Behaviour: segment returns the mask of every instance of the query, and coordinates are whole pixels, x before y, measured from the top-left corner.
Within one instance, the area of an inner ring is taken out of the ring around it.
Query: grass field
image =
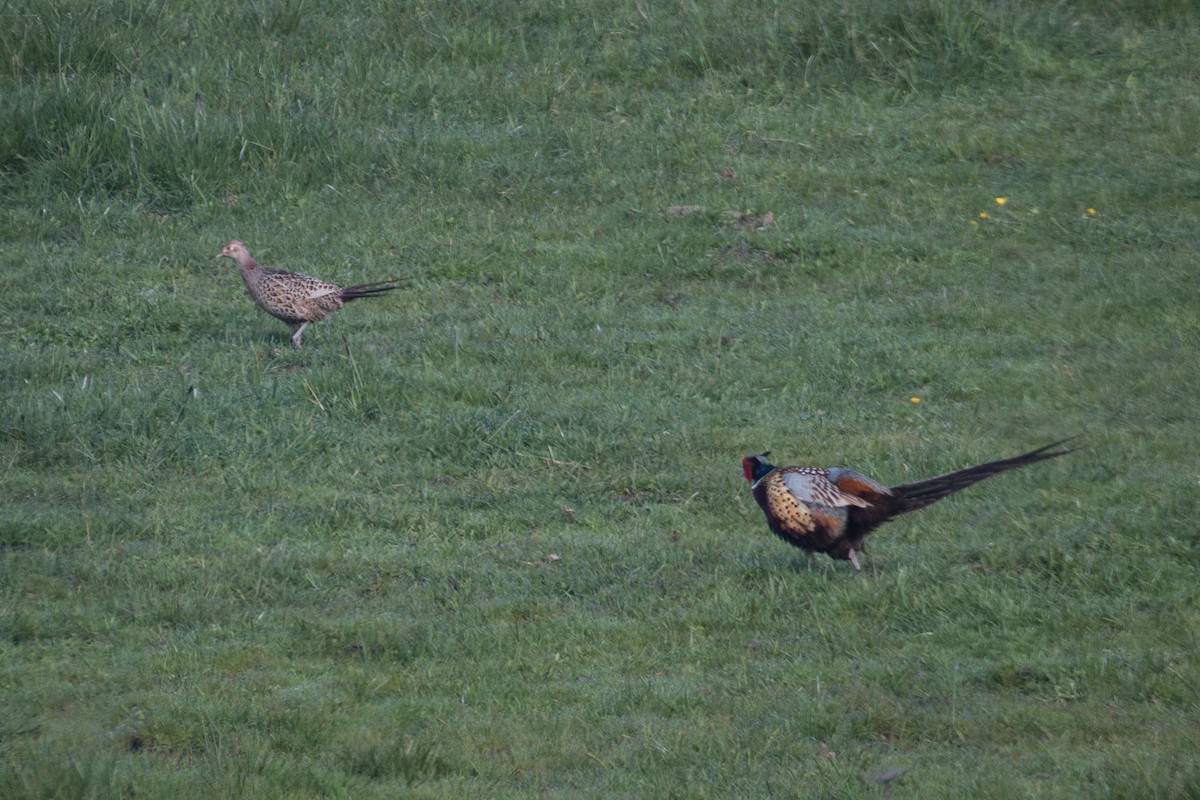
[[[246,4],[13,0],[0,6],[0,327],[0,796],[7,798],[645,797],[1172,798],[1200,796],[1200,361],[1200,136],[1200,15],[1190,2],[823,0],[807,4],[525,0],[515,3],[261,0]],[[875,533],[863,571],[789,548],[769,533],[740,473],[741,456],[771,449],[777,462],[852,467],[894,484],[1009,455],[1078,433],[1082,452],[992,480]],[[399,277],[402,291],[349,306],[290,348],[288,328],[254,307],[220,246],[236,236],[262,261],[345,284]]]

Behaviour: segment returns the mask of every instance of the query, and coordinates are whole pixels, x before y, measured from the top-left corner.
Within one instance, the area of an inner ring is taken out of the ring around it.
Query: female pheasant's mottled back
[[[254,260],[243,242],[235,239],[226,244],[219,257],[229,257],[237,263],[247,289],[256,304],[268,313],[293,327],[292,344],[300,349],[302,332],[310,323],[323,320],[350,300],[377,295],[397,288],[394,280],[363,284],[343,288],[307,275],[263,266]]]

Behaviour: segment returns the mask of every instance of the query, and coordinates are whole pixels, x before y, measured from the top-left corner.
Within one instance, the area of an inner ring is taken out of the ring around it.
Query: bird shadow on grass
[[[741,557],[740,562],[746,577],[759,576],[777,576],[781,574],[806,575],[821,575],[828,574],[833,564],[821,564],[815,555],[796,550],[795,554],[789,553],[772,555],[756,553]]]
[[[848,561],[831,560],[822,554],[797,551],[793,554],[784,553],[780,555],[748,554],[739,559],[742,582],[753,583],[778,579],[782,576],[794,576],[798,578],[817,579],[839,583],[855,580],[875,579],[889,571],[888,559],[867,557],[863,562],[861,572],[855,571]]]

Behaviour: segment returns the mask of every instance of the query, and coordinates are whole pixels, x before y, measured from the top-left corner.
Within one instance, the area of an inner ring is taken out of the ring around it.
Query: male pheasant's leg
[[[298,349],[302,347],[301,342],[301,337],[303,332],[309,323],[308,322],[304,322],[299,325],[292,338],[293,345]]]
[[[861,571],[861,567],[857,557],[856,550],[855,552],[852,548],[849,552],[849,559],[856,570],[857,571]]]

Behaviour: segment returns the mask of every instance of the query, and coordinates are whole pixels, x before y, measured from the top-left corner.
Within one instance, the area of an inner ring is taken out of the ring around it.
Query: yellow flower
[[[918,397],[910,397],[910,402],[915,405],[916,404],[920,404],[922,400]]]
[[[982,219],[986,219],[989,217],[988,216],[987,212],[980,212],[979,214],[979,218]]]
[[[1096,216],[1097,213],[1095,208],[1090,207],[1086,209],[1087,216],[1092,217]]]
[[[975,220],[970,220],[969,223],[971,225],[977,227],[979,223]]]
[[[1003,197],[995,197],[995,203],[1000,206],[1004,206],[1007,202],[1007,198]]]

